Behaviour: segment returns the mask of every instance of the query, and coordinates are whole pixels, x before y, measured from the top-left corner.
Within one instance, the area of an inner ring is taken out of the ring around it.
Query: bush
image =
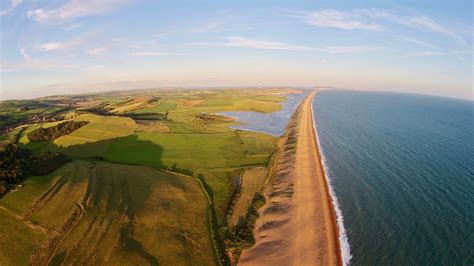
[[[226,250],[233,253],[238,254],[244,249],[251,248],[255,243],[255,239],[253,235],[253,232],[255,225],[256,220],[259,218],[258,209],[262,207],[266,202],[265,197],[261,194],[257,192],[254,196],[244,219],[239,219],[239,221],[233,229],[234,230],[227,230],[225,233],[225,238],[224,242],[226,246]]]

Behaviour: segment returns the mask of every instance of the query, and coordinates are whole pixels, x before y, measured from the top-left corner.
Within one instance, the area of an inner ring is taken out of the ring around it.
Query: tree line
[[[19,147],[15,144],[11,143],[11,144],[6,145],[4,150],[0,151],[0,197],[7,192],[12,185],[18,184],[27,177],[31,175],[45,175],[50,173],[71,160],[68,156],[58,152],[49,152],[34,154],[30,151]]]
[[[52,141],[64,135],[69,134],[74,131],[89,123],[88,121],[81,121],[77,122],[73,121],[65,121],[54,126],[46,128],[39,128],[27,134],[28,139],[32,141]]]

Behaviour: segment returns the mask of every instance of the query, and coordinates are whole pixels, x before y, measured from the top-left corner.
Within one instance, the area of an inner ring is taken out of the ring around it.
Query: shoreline
[[[317,91],[313,91],[306,98],[301,101],[284,134],[279,145],[278,156],[274,175],[265,190],[267,204],[259,210],[260,217],[257,221],[254,231],[256,243],[252,248],[243,251],[239,263],[243,265],[264,265],[268,264],[285,265],[343,265],[339,240],[336,212],[334,208],[329,185],[324,171],[322,156],[317,142],[312,110],[312,103]]]
[[[316,145],[314,146],[316,153],[319,165],[318,169],[320,172],[318,177],[324,184],[324,188],[325,200],[327,205],[324,211],[330,213],[329,216],[331,221],[333,232],[331,232],[333,244],[336,248],[337,265],[346,265],[343,262],[341,248],[340,237],[340,233],[337,216],[334,204],[334,198],[331,192],[329,181],[325,168],[318,135],[317,134],[316,126],[313,109],[313,104],[316,94],[321,90],[317,90],[309,95],[308,103],[304,103],[310,105],[311,130],[312,140]]]
[[[311,113],[312,125],[314,133],[314,138],[316,142],[317,146],[317,152],[321,166],[322,170],[322,174],[324,178],[325,182],[326,193],[329,195],[328,199],[330,208],[332,213],[331,218],[335,231],[334,235],[336,244],[338,249],[338,261],[339,265],[349,265],[351,257],[350,253],[350,249],[346,233],[343,222],[343,218],[336,195],[328,175],[326,162],[321,144],[316,127],[316,122],[314,114],[313,106],[314,98],[319,91],[318,89],[314,94],[311,100]]]

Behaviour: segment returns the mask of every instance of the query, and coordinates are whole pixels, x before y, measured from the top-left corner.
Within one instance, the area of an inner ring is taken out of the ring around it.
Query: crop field
[[[160,264],[171,265],[196,263],[203,265],[211,265],[216,263],[208,218],[208,200],[198,181],[191,178],[159,171],[149,167],[120,165],[102,162],[73,161],[48,176],[35,176],[28,179],[22,190],[8,193],[0,202],[0,224],[1,232],[10,232],[15,229],[16,234],[8,234],[0,238],[0,261],[18,264],[27,264],[29,260],[37,263],[90,264]],[[16,245],[10,245],[12,240]]]

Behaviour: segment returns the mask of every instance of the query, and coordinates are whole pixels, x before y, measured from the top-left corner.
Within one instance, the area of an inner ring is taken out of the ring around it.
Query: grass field
[[[106,151],[109,140],[126,136],[132,133],[136,129],[136,124],[134,120],[130,118],[114,116],[101,116],[90,114],[83,114],[75,118],[75,121],[89,121],[89,123],[68,135],[62,136],[45,146],[39,151],[59,151],[64,153],[73,157],[83,158],[102,155]]]
[[[161,168],[164,167],[169,167],[175,164],[180,168],[194,169],[224,168],[266,164],[269,157],[268,150],[262,149],[268,147],[251,147],[254,154],[245,153],[247,148],[252,145],[249,143],[246,145],[240,142],[235,133],[225,134],[213,134],[211,138],[206,134],[185,134],[151,133],[142,132],[127,137],[115,139],[110,143],[104,158],[110,161],[124,163],[128,163],[152,166]],[[258,138],[262,136],[254,136]]]
[[[174,102],[166,100],[159,100],[159,101],[151,105],[151,106],[136,110],[133,111],[133,113],[161,113],[169,111],[174,110],[177,104]]]
[[[238,221],[241,216],[245,216],[247,212],[249,206],[256,192],[259,192],[263,186],[265,181],[265,177],[267,169],[263,167],[258,168],[246,169],[242,176],[242,180],[241,191],[240,196],[234,208],[229,224],[231,226],[235,225]]]
[[[233,168],[229,169],[208,169],[198,170],[194,172],[194,176],[196,177],[200,174],[204,176],[207,183],[212,189],[212,196],[214,201],[218,223],[220,224],[223,220],[227,211],[228,204],[231,196],[235,187],[234,183],[233,181],[239,177],[242,170],[241,168]]]
[[[208,201],[199,183],[191,178],[165,173],[148,167],[119,165],[103,162],[74,161],[62,167],[51,175],[28,178],[22,191],[8,193],[0,202],[0,229],[5,233],[14,230],[16,234],[8,234],[0,238],[0,261],[17,265],[26,264],[30,258],[38,263],[43,262],[70,264],[116,264],[125,265],[148,264],[181,265],[190,264],[211,265],[216,263],[208,221]]]

